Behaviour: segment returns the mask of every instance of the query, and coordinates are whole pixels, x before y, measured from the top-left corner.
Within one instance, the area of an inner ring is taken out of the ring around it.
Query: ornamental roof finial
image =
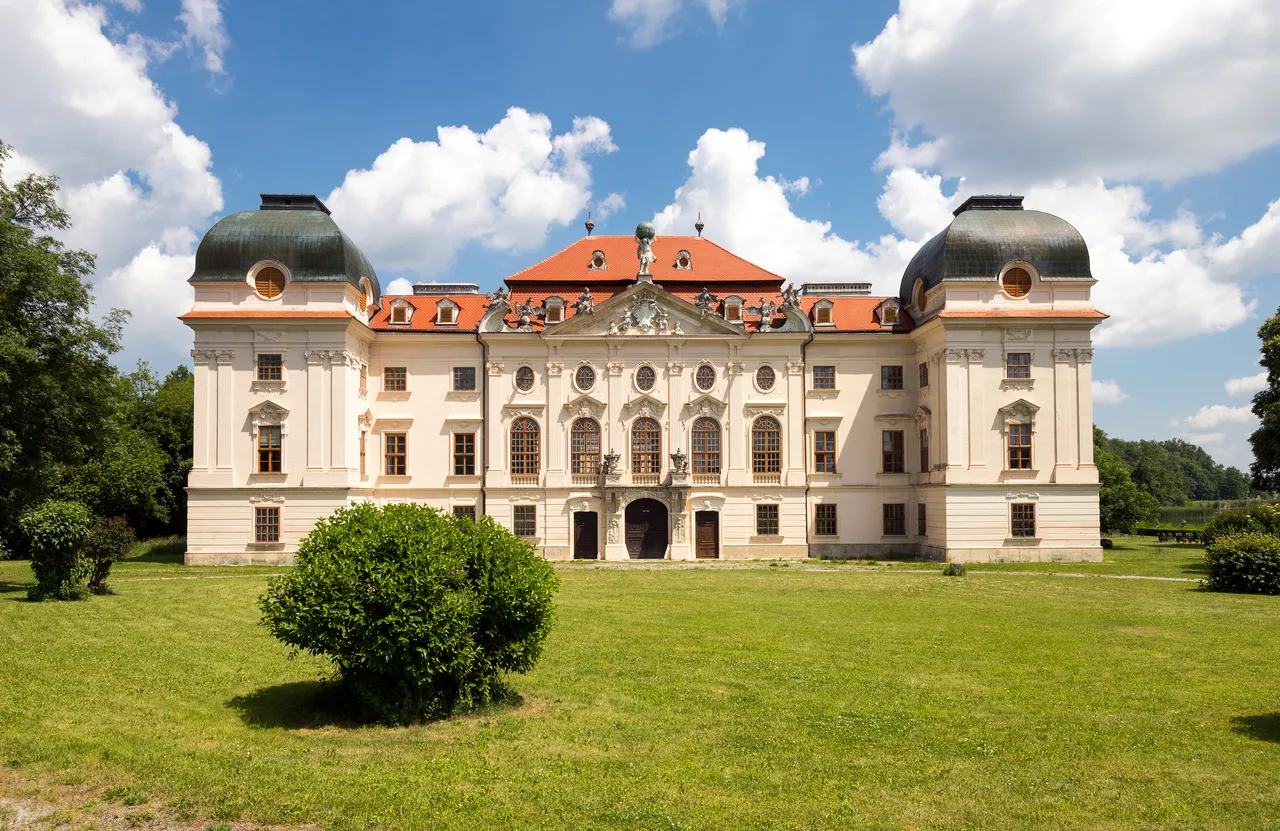
[[[703,230],[705,227],[705,223],[702,222],[700,212],[697,214],[697,219],[694,225],[698,237],[701,238]]]
[[[589,210],[587,221],[586,219],[585,226],[588,238],[592,235],[595,224],[591,218],[591,213]]]

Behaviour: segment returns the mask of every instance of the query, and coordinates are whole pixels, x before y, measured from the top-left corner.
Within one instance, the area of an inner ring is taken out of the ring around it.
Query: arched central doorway
[[[644,559],[665,559],[668,543],[668,512],[666,506],[657,500],[645,498],[633,501],[625,508],[626,546],[630,557]]]

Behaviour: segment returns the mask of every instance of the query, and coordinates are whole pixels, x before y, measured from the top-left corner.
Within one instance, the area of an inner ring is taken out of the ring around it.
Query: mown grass
[[[293,659],[256,624],[264,576],[233,569],[243,579],[123,580],[131,569],[169,566],[134,562],[122,566],[116,595],[73,604],[28,604],[16,593],[1,594],[0,760],[31,777],[65,776],[122,794],[142,794],[180,816],[215,822],[317,823],[325,827],[444,828],[1278,828],[1280,820],[1280,598],[1217,595],[1187,583],[976,574],[958,579],[903,570],[697,569],[563,570],[558,623],[539,668],[516,681],[523,704],[433,725],[396,729],[352,726],[326,708],[326,665],[308,657]],[[185,576],[227,572],[175,567]],[[9,563],[0,582],[14,585]]]

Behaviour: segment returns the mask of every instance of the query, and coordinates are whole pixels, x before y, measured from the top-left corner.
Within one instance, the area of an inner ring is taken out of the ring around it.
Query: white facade
[[[559,255],[566,310],[548,314],[557,297],[515,303],[541,277],[511,277],[511,297],[455,292],[379,298],[370,281],[295,279],[285,252],[256,251],[251,258],[276,263],[287,282],[274,298],[255,290],[252,267],[240,282],[202,277],[198,254],[194,309],[183,318],[195,333],[196,406],[194,467],[189,480],[188,563],[287,561],[316,520],[353,501],[424,503],[448,512],[481,512],[526,537],[548,558],[733,558],[910,556],[964,561],[1100,559],[1097,474],[1092,459],[1091,329],[1102,317],[1089,302],[1091,279],[1045,280],[1031,261],[1011,260],[1031,275],[1030,292],[1014,297],[995,271],[986,280],[941,283],[902,300],[865,297],[846,287],[806,287],[803,296],[773,288],[777,309],[746,308],[745,322],[729,321],[728,296],[756,304],[756,283],[738,292],[733,274],[705,274],[720,302],[700,304],[673,286],[702,276],[637,276],[622,254],[634,241],[589,237]],[[667,257],[731,263],[736,259],[699,237],[655,241],[656,267]],[[590,285],[595,269],[578,250],[609,253],[610,284],[576,310],[566,287]],[[694,421],[711,418],[719,428],[719,472],[708,472],[710,455],[695,455]],[[632,452],[642,418],[658,423],[657,474],[639,470],[656,457]],[[597,425],[599,454],[573,455],[573,425],[585,418]],[[537,451],[513,460],[513,426],[537,427]],[[1030,459],[1011,464],[1011,433],[1020,435],[1030,427]],[[768,430],[752,433],[770,417],[778,422],[776,457]],[[593,472],[593,461],[616,451],[614,470]],[[818,456],[833,437],[835,456]]]

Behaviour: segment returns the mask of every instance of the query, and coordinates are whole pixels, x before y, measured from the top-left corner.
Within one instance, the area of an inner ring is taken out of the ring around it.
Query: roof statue
[[[788,284],[782,291],[783,302],[782,307],[784,311],[790,308],[800,308],[802,291],[793,284]]]
[[[635,237],[637,244],[637,257],[640,263],[640,267],[637,277],[652,277],[649,267],[657,259],[652,251],[652,241],[657,238],[656,230],[653,224],[648,222],[640,222],[636,228]]]
[[[584,289],[573,306],[578,313],[585,314],[593,314],[595,310],[595,299],[589,287],[584,287]]]
[[[711,311],[711,307],[718,302],[718,297],[708,291],[707,287],[703,287],[702,291],[694,298],[695,305],[700,309],[703,318]]]

